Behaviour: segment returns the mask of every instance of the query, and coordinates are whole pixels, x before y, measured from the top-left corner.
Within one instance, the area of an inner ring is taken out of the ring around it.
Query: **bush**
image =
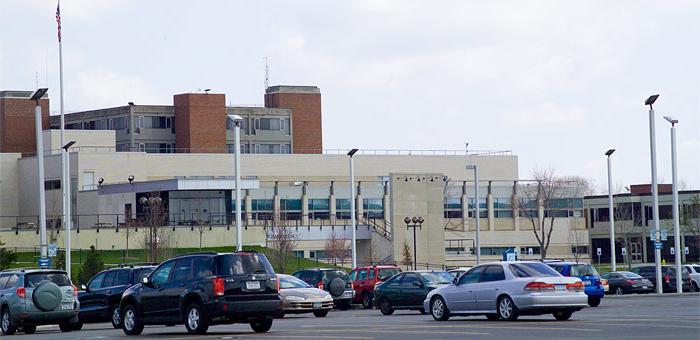
[[[79,279],[80,283],[86,283],[95,275],[104,269],[104,263],[101,257],[100,252],[96,251],[95,246],[90,246],[90,249],[87,255],[85,260],[82,265],[80,270]]]
[[[17,254],[10,250],[5,248],[0,248],[0,270],[8,269],[12,263],[14,263],[17,259]],[[4,246],[6,244],[1,241],[0,242],[0,246]]]

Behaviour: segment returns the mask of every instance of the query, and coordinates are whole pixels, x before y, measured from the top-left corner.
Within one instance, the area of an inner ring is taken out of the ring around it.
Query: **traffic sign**
[[[649,231],[649,236],[652,241],[656,239],[656,234],[657,236],[656,230],[652,229],[650,230]]]
[[[528,251],[528,255],[533,255],[533,248],[528,248],[527,253]]]
[[[38,266],[41,267],[50,267],[51,265],[51,259],[49,258],[39,258],[38,261]]]
[[[684,251],[685,255],[688,255],[689,253],[689,247],[684,247]]]
[[[626,248],[624,246],[622,249],[621,247],[622,256],[626,256],[627,254]]]
[[[661,242],[654,242],[655,249],[663,249],[663,243]]]
[[[602,250],[601,248],[597,248],[597,255],[600,256],[602,255]]]
[[[58,247],[57,246],[55,243],[52,243],[48,245],[48,256],[51,257],[56,257],[57,255],[57,251]]]
[[[675,247],[671,247],[670,249],[670,253],[671,255],[675,255]]]
[[[661,234],[660,237],[662,241],[667,241],[668,237],[668,231],[666,230],[661,230]]]

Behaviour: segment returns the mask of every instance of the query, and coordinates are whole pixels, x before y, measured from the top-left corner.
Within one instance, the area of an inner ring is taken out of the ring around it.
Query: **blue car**
[[[564,276],[581,278],[585,286],[584,291],[588,298],[588,304],[592,307],[598,307],[605,294],[600,275],[594,267],[590,264],[583,263],[556,261],[558,262],[547,262],[548,265]]]

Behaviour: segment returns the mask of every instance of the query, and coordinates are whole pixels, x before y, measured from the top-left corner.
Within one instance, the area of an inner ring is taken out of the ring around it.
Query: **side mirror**
[[[422,282],[418,281],[414,281],[413,284],[415,286],[423,288],[422,287],[424,286]]]
[[[144,277],[141,279],[141,283],[146,286],[150,286],[150,282],[148,278],[149,277]]]
[[[454,279],[453,277],[452,284],[457,285],[458,281],[458,277],[455,277]]]
[[[89,291],[86,285],[84,284],[82,284],[81,287],[81,289],[85,291]]]

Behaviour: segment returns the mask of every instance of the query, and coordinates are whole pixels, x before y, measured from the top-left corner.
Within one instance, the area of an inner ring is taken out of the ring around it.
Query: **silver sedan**
[[[309,285],[305,282],[293,276],[289,275],[277,274],[280,281],[280,296],[283,301],[283,305],[284,313],[296,314],[307,313],[312,313],[317,317],[325,317],[334,305],[333,298],[328,292],[321,290]]]
[[[515,261],[517,262],[499,262],[476,266],[458,278],[451,284],[431,291],[423,302],[424,309],[431,312],[434,319],[442,321],[446,320],[451,316],[486,315],[489,320],[516,320],[519,315],[538,315],[552,313],[557,320],[568,320],[573,313],[587,306],[587,297],[584,292],[584,285],[580,279],[572,277],[564,277],[547,265],[539,262]]]

